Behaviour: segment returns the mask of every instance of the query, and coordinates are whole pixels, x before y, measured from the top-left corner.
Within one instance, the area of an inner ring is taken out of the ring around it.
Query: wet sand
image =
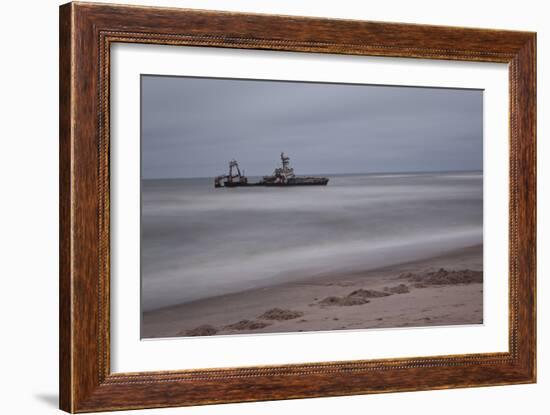
[[[434,326],[442,325],[479,324],[483,323],[482,246],[478,245],[450,252],[436,257],[372,270],[320,274],[294,282],[205,299],[144,313],[142,317],[142,338],[269,333],[355,329]]]

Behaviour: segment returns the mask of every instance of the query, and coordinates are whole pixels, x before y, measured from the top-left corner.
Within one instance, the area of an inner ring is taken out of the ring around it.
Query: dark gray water
[[[194,300],[314,275],[319,272],[373,268],[430,256],[453,249],[482,243],[483,208],[482,203],[483,185],[482,172],[452,173],[353,175],[331,176],[328,186],[283,188],[258,187],[226,189],[214,189],[212,179],[142,180],[142,197],[141,251],[142,259],[142,310],[150,310]]]

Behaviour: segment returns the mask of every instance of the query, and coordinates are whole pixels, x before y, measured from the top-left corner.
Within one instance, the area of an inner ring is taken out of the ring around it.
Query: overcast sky
[[[482,91],[475,90],[310,83],[177,77],[142,76],[142,178],[210,177],[227,173],[227,162],[234,157],[249,176],[270,174],[280,162],[279,155],[282,150],[289,155],[296,174],[481,170],[483,157],[482,128]]]

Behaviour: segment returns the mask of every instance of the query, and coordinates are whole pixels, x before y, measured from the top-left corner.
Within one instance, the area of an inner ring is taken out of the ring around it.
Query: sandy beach
[[[320,274],[292,282],[204,299],[143,313],[141,338],[158,338],[169,337],[336,330],[470,324],[479,324],[483,322],[482,246],[478,245],[451,251],[437,257],[385,267],[373,270]]]

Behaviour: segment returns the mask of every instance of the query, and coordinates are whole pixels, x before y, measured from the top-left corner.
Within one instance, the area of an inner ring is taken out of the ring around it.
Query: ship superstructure
[[[229,171],[228,175],[223,175],[215,177],[215,187],[231,187],[244,186],[248,185],[248,180],[244,173],[244,169],[242,174],[238,164],[238,162],[234,159],[229,162]]]
[[[215,187],[230,187],[253,186],[300,186],[323,185],[327,185],[329,179],[325,177],[301,176],[295,176],[293,167],[290,167],[290,158],[283,153],[280,154],[282,166],[275,169],[272,175],[263,177],[261,181],[253,183],[249,183],[247,177],[240,170],[236,160],[231,160],[229,164],[229,174],[215,177]],[[235,175],[234,168],[236,172]]]

